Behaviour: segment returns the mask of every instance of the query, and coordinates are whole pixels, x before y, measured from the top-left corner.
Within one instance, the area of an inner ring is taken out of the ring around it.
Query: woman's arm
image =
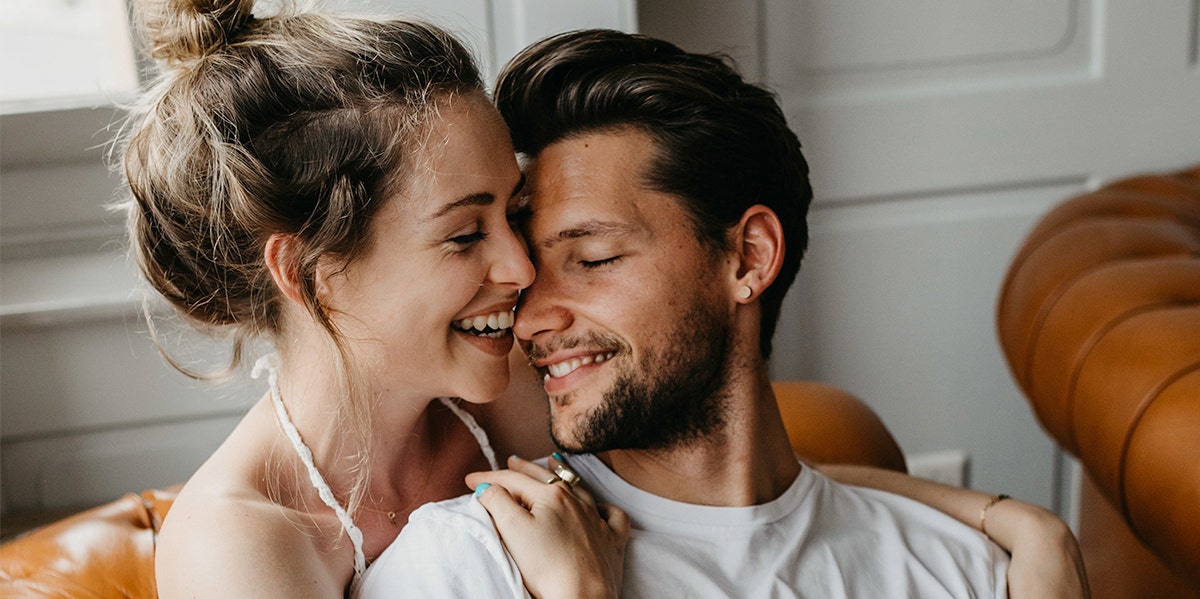
[[[1012,556],[1008,572],[1009,596],[1014,599],[1041,597],[1085,598],[1090,596],[1081,555],[1075,538],[1068,527],[1056,515],[1041,507],[1013,499],[993,502],[994,496],[971,490],[954,487],[886,470],[859,466],[827,465],[818,467],[821,472],[841,483],[887,491],[927,504],[973,528],[985,527],[984,533]],[[986,506],[986,525],[983,517]]]

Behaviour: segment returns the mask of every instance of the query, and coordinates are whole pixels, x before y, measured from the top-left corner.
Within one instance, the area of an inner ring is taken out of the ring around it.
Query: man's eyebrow
[[[579,224],[570,228],[561,230],[556,234],[540,241],[537,245],[544,249],[549,249],[561,242],[569,240],[587,237],[612,237],[631,234],[639,231],[640,227],[624,222],[591,220]]]

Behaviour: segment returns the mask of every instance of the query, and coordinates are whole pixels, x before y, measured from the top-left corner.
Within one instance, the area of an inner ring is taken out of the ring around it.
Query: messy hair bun
[[[362,19],[338,14],[298,11],[286,0],[278,13],[250,17],[251,0],[135,0],[148,54],[165,64],[133,107],[115,149],[120,153],[130,197],[122,206],[127,212],[131,250],[147,282],[197,329],[232,340],[230,371],[234,370],[249,342],[258,338],[281,339],[288,325],[284,298],[265,263],[264,249],[271,235],[287,235],[294,250],[284,265],[311,317],[324,327],[342,366],[347,428],[359,436],[357,478],[348,503],[352,512],[361,500],[370,466],[370,399],[358,392],[346,344],[317,293],[317,267],[333,261],[346,264],[368,251],[373,215],[387,199],[406,189],[415,173],[412,163],[441,102],[457,94],[484,94],[480,74],[468,49],[439,27],[415,21]],[[205,377],[173,362],[179,369],[194,376]]]
[[[134,4],[140,30],[146,38],[146,48],[152,58],[168,62],[178,62],[206,55],[237,35],[253,18],[252,12],[253,0],[137,0]]]
[[[483,92],[480,74],[469,51],[449,33],[426,23],[399,20],[379,21],[327,13],[285,11],[257,19],[250,16],[251,0],[136,0],[152,55],[186,63],[166,64],[134,107],[118,145],[132,199],[128,204],[131,247],[148,282],[194,324],[203,329],[230,328],[236,356],[250,338],[280,332],[280,300],[263,259],[263,248],[271,234],[294,235],[302,249],[295,267],[309,311],[337,338],[315,291],[315,268],[323,256],[352,261],[367,246],[370,217],[389,193],[405,186],[404,160],[420,144],[418,132],[441,97],[460,92]]]

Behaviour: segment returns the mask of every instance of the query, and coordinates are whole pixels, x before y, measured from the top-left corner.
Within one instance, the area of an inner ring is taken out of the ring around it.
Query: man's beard
[[[573,453],[589,453],[617,449],[654,450],[685,446],[704,437],[725,423],[725,399],[720,391],[726,380],[731,339],[729,317],[718,308],[696,302],[690,306],[686,315],[676,320],[679,326],[668,334],[658,350],[644,354],[635,366],[624,365],[611,388],[604,392],[602,404],[585,413],[573,432],[574,442],[569,442],[556,435],[552,409],[551,436],[560,449]]]

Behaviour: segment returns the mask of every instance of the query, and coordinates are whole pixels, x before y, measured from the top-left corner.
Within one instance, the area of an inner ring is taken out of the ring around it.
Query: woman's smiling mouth
[[[514,314],[510,309],[489,314],[476,316],[455,321],[451,324],[452,328],[470,335],[492,338],[499,338],[510,334],[515,318]]]

